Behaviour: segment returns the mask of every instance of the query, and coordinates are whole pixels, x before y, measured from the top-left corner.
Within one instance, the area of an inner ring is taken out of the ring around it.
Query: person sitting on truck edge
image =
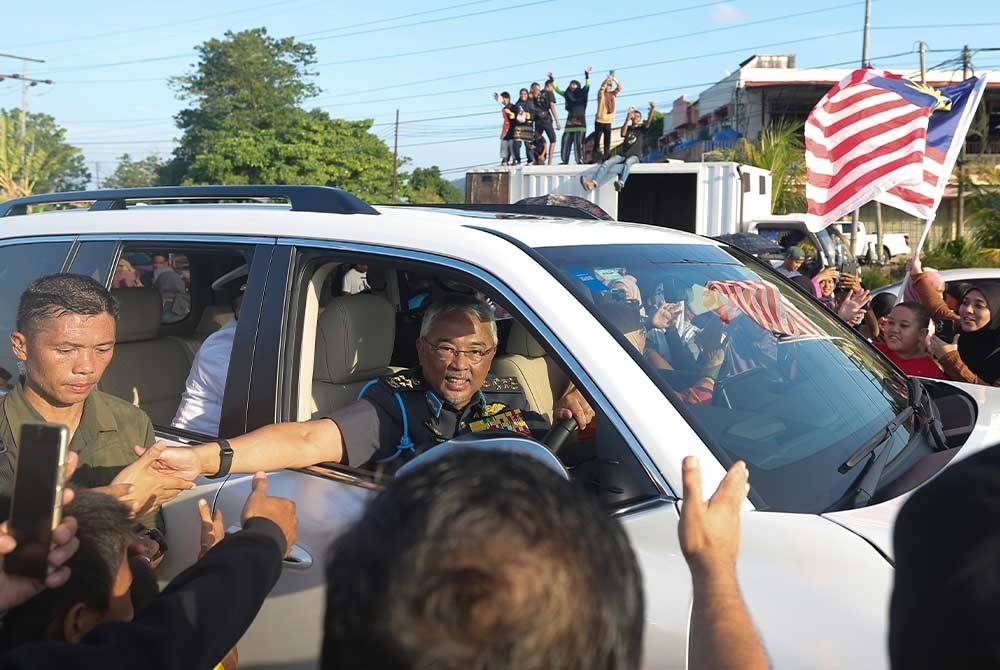
[[[774,269],[781,274],[790,279],[796,277],[801,276],[800,269],[804,262],[805,254],[802,248],[796,245],[788,247],[785,251],[783,264]]]
[[[630,107],[620,131],[623,140],[615,154],[602,163],[592,179],[588,179],[582,174],[580,180],[585,190],[591,191],[598,187],[609,172],[614,172],[617,176],[614,186],[616,191],[620,192],[624,187],[629,175],[631,166],[640,162],[642,150],[641,136],[648,128],[655,109],[655,103],[650,100],[648,116],[643,123],[641,112]]]

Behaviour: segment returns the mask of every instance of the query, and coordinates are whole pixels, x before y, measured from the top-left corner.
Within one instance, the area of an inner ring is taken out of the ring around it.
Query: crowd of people
[[[313,421],[270,425],[236,438],[187,448],[156,444],[150,420],[140,409],[95,388],[113,353],[117,307],[112,294],[88,276],[58,274],[37,279],[21,296],[11,347],[23,370],[0,410],[0,517],[6,518],[12,493],[20,423],[34,418],[63,423],[71,434],[64,519],[53,535],[49,575],[42,582],[0,571],[0,667],[236,667],[236,647],[281,573],[282,560],[296,541],[295,503],[269,494],[265,471],[328,462],[390,464],[412,437],[405,429],[382,445],[378,436],[393,430],[387,408],[403,401],[387,379],[365,399]],[[333,544],[327,568],[327,600],[321,668],[524,667],[641,668],[645,608],[639,564],[621,525],[551,462],[520,452],[439,446],[440,457],[400,471],[366,508],[361,518]],[[890,614],[890,649],[893,667],[990,667],[999,662],[991,616],[993,556],[1000,532],[990,513],[1000,505],[1000,455],[994,448],[958,464],[920,489],[904,506],[895,530],[897,581]],[[969,286],[955,307],[948,306],[938,277],[914,260],[909,266],[911,301],[875,304],[856,278],[827,269],[808,279],[797,273],[804,255],[792,246],[780,270],[841,318],[861,329],[899,366],[936,364],[947,377],[992,386],[1000,375],[1000,304],[992,286]],[[741,508],[749,488],[747,467],[738,460],[706,501],[698,462],[685,460],[678,541],[689,566],[693,590],[688,666],[763,669],[769,661],[740,594],[736,573]],[[482,402],[501,407],[511,394],[484,386],[497,341],[494,311],[479,299],[455,295],[426,309],[417,346],[423,381],[445,401],[432,431],[415,426],[412,439],[427,449],[444,427],[443,410],[450,412],[450,437]],[[154,572],[166,549],[160,508],[203,476],[220,477],[232,473],[257,473],[241,516],[242,530],[226,537],[224,520],[205,500],[199,505],[201,558],[158,593]],[[671,306],[626,274],[610,283],[610,294],[651,307],[641,328],[635,309],[606,311],[638,349],[654,352],[644,339],[674,319]],[[594,413],[572,387],[555,403],[554,418],[574,417],[584,426]],[[931,317],[955,319],[959,343],[936,342],[930,334]],[[367,266],[354,266],[341,285],[346,295],[366,276]],[[0,527],[0,558],[17,544],[4,525]],[[701,369],[725,364],[705,345]],[[73,356],[52,356],[52,344],[72,341]],[[465,359],[469,375],[457,380],[451,364]],[[931,548],[944,542],[950,549],[945,564]],[[696,384],[684,392],[696,398],[701,389]],[[739,328],[736,311],[726,327]]]
[[[524,165],[552,165],[556,152],[556,131],[563,130],[559,149],[560,165],[568,165],[573,157],[576,164],[608,162],[601,174],[590,181],[601,182],[607,172],[613,170],[622,184],[627,179],[629,167],[640,159],[642,148],[641,135],[648,129],[655,107],[651,101],[646,121],[636,109],[629,108],[619,134],[626,147],[612,154],[612,132],[615,128],[617,99],[623,88],[612,69],[598,87],[596,112],[592,132],[588,135],[587,109],[591,87],[590,76],[592,68],[588,66],[584,71],[583,81],[572,79],[565,88],[561,87],[550,71],[543,86],[536,82],[520,90],[514,99],[509,92],[494,93],[494,97],[501,105],[501,165],[521,165],[523,147]],[[557,95],[564,100],[565,124],[561,123]]]

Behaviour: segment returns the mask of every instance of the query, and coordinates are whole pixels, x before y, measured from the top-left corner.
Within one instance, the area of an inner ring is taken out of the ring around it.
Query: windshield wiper
[[[923,418],[938,450],[942,451],[948,448],[942,424],[934,409],[932,400],[926,392],[923,382],[917,377],[907,377],[910,400],[910,405],[921,418]]]
[[[913,416],[914,410],[913,406],[907,406],[888,424],[850,456],[838,469],[839,472],[845,473],[854,467],[873,452],[882,444],[891,437],[894,433],[902,424]]]

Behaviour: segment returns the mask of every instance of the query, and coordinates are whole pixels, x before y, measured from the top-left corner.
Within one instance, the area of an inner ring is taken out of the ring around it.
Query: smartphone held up
[[[25,422],[21,429],[8,529],[18,546],[3,559],[4,572],[42,580],[49,572],[47,559],[52,543],[52,534],[62,518],[62,498],[68,441],[68,431],[65,425],[42,422]]]

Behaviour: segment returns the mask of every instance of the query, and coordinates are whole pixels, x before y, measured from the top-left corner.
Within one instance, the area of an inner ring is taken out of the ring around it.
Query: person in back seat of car
[[[218,435],[223,400],[240,308],[245,284],[239,295],[232,302],[234,318],[207,337],[198,349],[186,382],[179,407],[170,425],[175,427],[211,436]]]
[[[160,505],[192,486],[188,481],[158,474],[149,465],[149,459],[138,459],[136,450],[153,444],[155,437],[150,419],[140,408],[96,389],[114,351],[118,306],[108,290],[88,276],[56,273],[36,279],[21,295],[16,320],[16,329],[10,336],[11,347],[25,378],[0,403],[0,520],[8,516],[22,424],[26,421],[48,421],[66,425],[70,436],[69,449],[79,454],[79,467],[69,482],[79,487],[102,488],[133,504],[133,510],[149,514],[142,519],[147,526],[155,522],[152,514]]]
[[[513,377],[492,378],[488,374],[498,344],[495,317],[489,305],[470,296],[457,294],[440,299],[425,311],[417,346],[420,369],[409,370],[372,381],[359,393],[359,399],[323,418],[299,423],[283,423],[266,426],[229,441],[224,439],[190,448],[166,448],[157,463],[160,470],[193,480],[200,475],[220,477],[229,473],[304,467],[323,462],[338,462],[390,474],[415,456],[462,433],[499,429],[540,437],[549,426],[543,416],[530,411],[519,382]],[[555,403],[554,416],[557,422],[574,418],[584,427],[594,413],[578,390],[572,389]]]

